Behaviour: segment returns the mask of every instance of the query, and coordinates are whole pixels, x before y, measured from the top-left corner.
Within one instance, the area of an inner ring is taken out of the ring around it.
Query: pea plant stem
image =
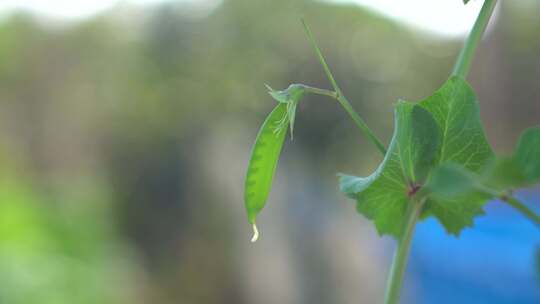
[[[382,154],[384,156],[386,153],[386,148],[382,143],[371,130],[359,115],[352,107],[344,95],[335,91],[331,91],[307,86],[305,86],[306,92],[330,97],[336,99],[349,115],[355,123],[364,133],[372,142]]]
[[[461,50],[456,63],[453,70],[452,75],[461,77],[465,79],[468,73],[478,44],[488,24],[493,11],[496,5],[497,0],[485,0],[480,12],[468,37],[465,42],[463,47]]]
[[[303,85],[304,88],[307,93],[311,93],[313,94],[327,96],[333,98],[337,100],[337,98],[338,94],[336,92],[324,89],[322,89],[305,85]]]
[[[385,297],[385,304],[393,304],[398,303],[401,289],[405,272],[408,262],[409,253],[416,224],[425,201],[425,199],[419,200],[413,200],[415,199],[409,201],[405,226],[402,234],[398,242],[398,245],[393,260],[387,285]]]
[[[507,191],[503,192],[498,192],[487,187],[479,185],[479,189],[485,193],[495,198],[499,198],[501,201],[506,203],[515,209],[533,223],[540,227],[540,216],[527,206],[519,200],[514,197],[509,193]]]
[[[399,297],[402,287],[413,235],[418,218],[423,206],[423,201],[414,203],[416,201],[411,199],[404,229],[399,241],[391,267],[385,297],[385,304],[397,304],[399,301]],[[466,78],[478,44],[488,23],[496,4],[496,0],[485,0],[484,4],[467,39],[459,55],[452,74],[459,77]]]
[[[511,196],[509,196],[503,195],[502,197],[501,195],[501,200],[507,203],[518,211],[538,226],[540,227],[540,216],[538,215],[524,204],[515,198]]]
[[[345,110],[348,113],[355,123],[364,133],[377,148],[381,152],[384,157],[387,151],[384,145],[371,130],[359,115],[354,110],[352,106],[342,93],[339,91],[336,93],[338,94],[337,99],[338,101]]]
[[[368,126],[360,116],[353,108],[352,106],[343,94],[334,77],[330,70],[330,69],[323,56],[321,51],[316,42],[309,28],[303,19],[302,22],[305,29],[307,35],[314,48],[320,62],[331,84],[335,91],[335,96],[334,96],[360,129],[377,148],[384,156],[386,153],[386,148],[374,133]]]

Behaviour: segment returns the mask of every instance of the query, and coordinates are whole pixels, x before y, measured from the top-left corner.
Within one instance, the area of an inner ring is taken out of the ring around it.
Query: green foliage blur
[[[381,300],[387,261],[379,252],[375,234],[338,192],[335,172],[369,173],[380,160],[376,149],[358,133],[341,108],[321,97],[310,97],[298,107],[294,144],[286,143],[283,161],[278,167],[277,188],[270,197],[274,206],[261,221],[263,243],[249,247],[250,226],[246,223],[242,198],[242,187],[250,146],[264,117],[274,105],[263,84],[282,89],[294,81],[329,89],[327,80],[303,32],[300,17],[307,19],[345,94],[370,125],[387,142],[392,132],[392,105],[400,98],[419,101],[445,82],[461,43],[459,38],[449,39],[413,29],[351,5],[338,5],[315,1],[267,1],[225,0],[210,11],[181,1],[145,8],[124,4],[91,19],[70,24],[20,12],[0,20],[0,304],[100,303],[373,303]],[[540,66],[540,23],[537,3],[524,5],[514,1],[502,1],[496,23],[480,48],[469,79],[478,92],[489,141],[500,151],[509,151],[521,130],[540,121],[538,81]],[[265,264],[265,272],[248,266]]]

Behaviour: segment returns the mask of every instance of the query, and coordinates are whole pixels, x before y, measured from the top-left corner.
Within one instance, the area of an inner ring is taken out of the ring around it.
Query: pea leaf
[[[433,176],[432,168],[436,165],[448,162],[456,163],[475,174],[482,172],[494,159],[494,155],[487,141],[480,121],[478,104],[473,91],[465,81],[458,77],[452,77],[438,90],[433,95],[418,103],[415,107],[422,109],[429,114],[430,119],[421,119],[416,116],[410,116],[416,122],[405,124],[413,127],[413,132],[409,132],[397,119],[394,141],[399,142],[406,137],[402,132],[409,134],[412,144],[390,149],[378,170],[372,175],[366,178],[342,177],[340,181],[342,190],[349,196],[358,199],[358,210],[369,218],[374,220],[380,234],[398,235],[404,220],[405,207],[409,196],[419,190],[426,192],[422,188]],[[472,225],[474,217],[483,213],[482,207],[488,198],[482,193],[473,191],[453,197],[441,195],[427,198],[421,217],[435,216],[449,233],[458,235],[463,228]],[[397,157],[400,161],[390,161]]]
[[[478,176],[457,163],[449,163],[441,164],[442,165],[433,170],[432,177],[422,190],[429,193],[429,197],[428,201],[431,205],[431,211],[443,225],[449,233],[458,236],[463,228],[468,226],[472,226],[474,217],[484,214],[482,207],[484,203],[498,195],[494,191],[482,185]]]
[[[435,198],[452,199],[459,195],[473,191],[475,188],[476,178],[468,171],[458,164],[454,163],[446,163],[434,169],[430,181],[426,184],[425,189],[430,192]]]
[[[493,162],[485,171],[483,177],[485,184],[496,189],[505,190],[527,186],[529,183],[523,173],[523,172],[516,163],[515,159],[511,156],[498,156]]]
[[[255,224],[257,215],[263,208],[269,195],[275,171],[286,133],[285,128],[279,128],[281,122],[287,114],[287,105],[284,103],[279,103],[269,115],[266,119],[261,127],[254,143],[245,181],[245,188],[244,197],[248,220],[253,226],[256,232]],[[256,234],[253,239],[256,240]]]
[[[464,4],[466,4],[471,0],[463,0]]]
[[[441,138],[440,129],[438,128],[432,115],[427,111],[418,106],[411,103],[401,102],[397,107],[402,110],[397,112],[401,115],[400,121],[404,121],[404,128],[398,128],[397,133],[398,140],[397,143],[401,165],[406,182],[411,186],[416,186],[422,184],[425,180],[430,169],[436,164],[438,157],[438,153],[441,143]]]
[[[469,197],[473,194],[478,197],[483,197],[486,199],[490,199],[496,196],[496,193],[482,184],[480,176],[475,174],[456,163],[449,162],[441,165],[434,169],[430,180],[425,186],[423,190],[428,192],[432,198],[442,201],[459,200],[467,199]]]
[[[540,125],[526,130],[525,130],[520,137],[517,145],[512,155],[504,157],[500,157],[489,170],[485,173],[486,183],[498,189],[516,188],[525,187],[540,181]]]
[[[480,120],[478,103],[473,90],[462,78],[455,76],[449,79],[444,85],[431,96],[418,104],[431,113],[443,132],[439,163],[450,161],[458,163],[467,169],[473,172],[478,172],[487,166],[493,158],[494,154],[485,136],[482,124]]]
[[[535,213],[520,202],[515,199],[506,191],[499,191],[483,184],[481,176],[473,173],[459,165],[454,163],[446,163],[434,169],[433,174],[431,179],[424,188],[423,191],[428,192],[431,197],[440,198],[447,200],[454,199],[460,201],[473,195],[487,200],[495,198],[499,198],[506,202],[518,210],[535,224],[540,224],[540,218]]]
[[[350,198],[354,199],[356,198],[356,194],[364,190],[369,183],[370,182],[365,179],[369,179],[369,177],[365,178],[344,174],[338,174],[340,191]]]
[[[341,176],[341,186],[349,196],[354,196],[357,200],[357,210],[368,218],[374,221],[379,234],[388,234],[398,237],[402,229],[410,197],[424,180],[428,171],[436,162],[437,153],[439,149],[441,131],[430,113],[421,107],[407,102],[399,102],[395,108],[395,130],[388,151],[383,161],[373,174],[365,178],[356,178],[349,176]]]
[[[494,154],[486,138],[480,119],[478,102],[472,89],[461,77],[453,76],[444,85],[431,96],[418,103],[432,114],[442,131],[442,142],[439,157],[439,163],[454,162],[475,173],[480,173],[494,160]],[[450,234],[458,235],[462,229],[468,226],[472,226],[474,217],[484,214],[482,207],[486,200],[484,196],[473,193],[471,195],[451,200],[428,199],[423,210],[422,217],[434,215]]]
[[[535,182],[540,180],[540,126],[530,128],[524,131],[520,138],[516,149],[513,156],[517,165],[525,177],[530,182]]]

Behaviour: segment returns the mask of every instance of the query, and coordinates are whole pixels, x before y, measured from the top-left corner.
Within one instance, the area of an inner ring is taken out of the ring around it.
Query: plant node
[[[408,199],[412,197],[421,189],[422,185],[418,184],[411,184],[407,192]]]

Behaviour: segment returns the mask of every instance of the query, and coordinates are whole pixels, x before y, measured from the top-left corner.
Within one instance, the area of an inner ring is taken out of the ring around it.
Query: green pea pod
[[[286,134],[288,121],[287,117],[288,113],[288,108],[286,103],[279,103],[265,120],[259,131],[253,147],[250,161],[248,167],[245,183],[245,192],[244,196],[248,219],[253,226],[254,234],[251,241],[254,242],[258,239],[258,231],[256,225],[256,217],[263,208],[269,195],[276,167]]]

